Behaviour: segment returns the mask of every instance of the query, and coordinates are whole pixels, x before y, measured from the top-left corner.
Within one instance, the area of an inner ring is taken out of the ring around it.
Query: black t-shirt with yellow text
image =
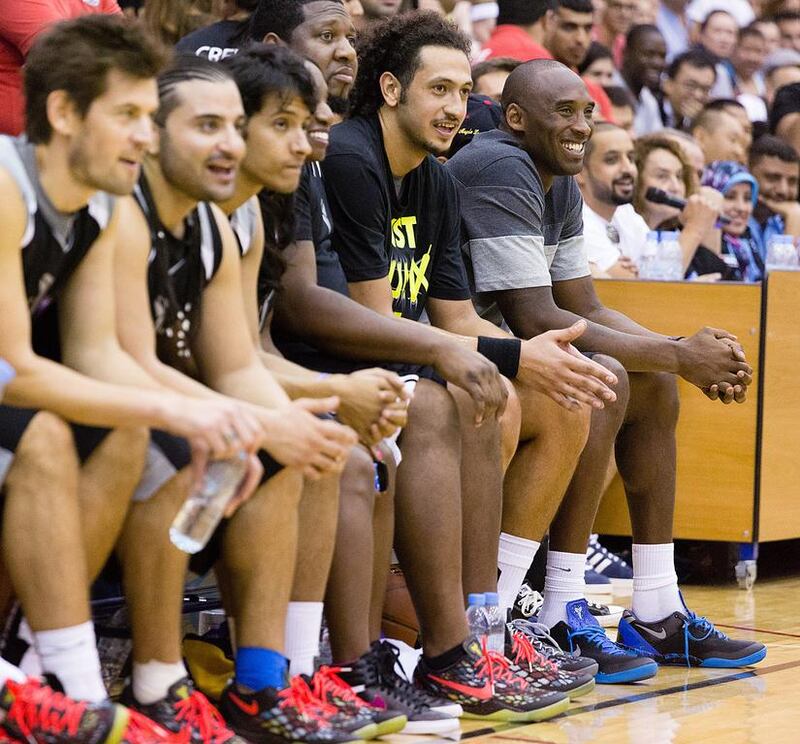
[[[428,297],[446,300],[468,300],[471,296],[460,250],[460,223],[458,194],[453,179],[433,157],[429,156],[397,184],[393,178],[386,155],[379,121],[376,117],[355,117],[333,128],[328,153],[322,164],[326,192],[334,225],[332,243],[350,283],[387,278],[391,286],[395,314],[411,320],[420,320]]]

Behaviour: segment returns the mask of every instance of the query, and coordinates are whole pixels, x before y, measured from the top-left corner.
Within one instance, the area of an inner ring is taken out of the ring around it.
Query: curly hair
[[[637,187],[634,199],[634,207],[639,214],[643,214],[646,209],[641,174],[650,155],[657,150],[666,150],[680,161],[682,180],[684,184],[686,198],[697,191],[697,176],[684,151],[676,141],[659,133],[654,133],[636,139],[634,147],[634,157],[640,176],[637,182]]]
[[[359,72],[351,96],[351,113],[355,116],[368,116],[377,112],[384,102],[380,86],[380,76],[386,72],[393,74],[402,85],[401,100],[404,100],[404,93],[420,66],[420,50],[427,46],[437,46],[458,50],[469,56],[471,41],[451,23],[432,11],[416,11],[395,16],[375,25],[358,45]]]

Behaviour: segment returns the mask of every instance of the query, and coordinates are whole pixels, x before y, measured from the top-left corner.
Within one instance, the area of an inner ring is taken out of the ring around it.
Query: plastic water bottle
[[[245,476],[247,468],[247,456],[242,453],[234,459],[211,461],[207,467],[200,489],[188,498],[174,520],[169,531],[171,541],[178,548],[188,553],[197,553],[205,547],[222,518],[225,510]]]
[[[485,610],[485,595],[478,593],[472,593],[468,595],[468,607],[466,613],[466,618],[469,629],[470,635],[476,638],[481,643],[485,638],[488,644],[488,627],[487,618]]]
[[[658,254],[659,272],[660,276],[657,278],[668,281],[679,281],[684,278],[683,265],[683,256],[681,247],[679,241],[679,233],[670,231],[662,233]]]
[[[0,359],[0,399],[1,399],[6,385],[15,377],[16,373],[13,367],[8,362],[1,358]]]
[[[798,253],[794,246],[794,238],[790,235],[776,235],[770,238],[767,247],[767,252],[765,264],[767,271],[777,269],[798,269]]]
[[[505,621],[504,614],[499,605],[499,593],[490,592],[484,594],[485,602],[484,613],[485,611],[488,634],[487,646],[489,650],[504,654],[505,648]]]
[[[656,274],[657,268],[656,264],[659,247],[659,236],[657,231],[648,231],[646,241],[639,262],[639,278],[652,280],[658,278]]]

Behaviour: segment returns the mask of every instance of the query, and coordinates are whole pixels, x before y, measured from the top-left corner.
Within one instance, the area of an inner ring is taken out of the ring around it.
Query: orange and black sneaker
[[[220,702],[220,711],[229,725],[237,734],[253,744],[285,744],[289,742],[305,742],[309,744],[359,744],[362,740],[347,727],[341,728],[334,725],[332,720],[338,711],[322,704],[313,695],[304,679],[297,676],[291,679],[289,686],[283,689],[269,688],[255,692],[246,690],[233,682],[224,690]]]
[[[194,688],[192,682],[187,678],[183,678],[170,687],[167,697],[155,703],[146,705],[138,703],[133,695],[132,686],[128,686],[123,693],[122,699],[125,704],[151,719],[172,733],[184,736],[186,744],[246,744],[227,727],[223,718],[205,696]]]
[[[0,692],[0,729],[10,742],[35,742],[43,744],[177,744],[183,741],[151,721],[133,711],[109,701],[94,703],[74,700],[34,679],[30,679],[23,683],[8,680]]]
[[[474,638],[468,638],[463,645],[463,653],[459,660],[442,670],[435,670],[429,667],[422,656],[415,671],[414,678],[416,685],[433,695],[459,703],[463,709],[463,717],[483,720],[525,722],[546,720],[559,714],[568,708],[569,699],[565,694],[538,689],[529,684],[519,673],[519,669],[501,654],[489,650]]]

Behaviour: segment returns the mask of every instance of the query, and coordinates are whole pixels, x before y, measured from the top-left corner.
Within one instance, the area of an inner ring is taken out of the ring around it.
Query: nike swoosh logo
[[[493,696],[492,684],[488,680],[482,688],[476,688],[468,685],[464,685],[431,675],[429,675],[431,679],[446,687],[463,694],[469,696],[482,700],[490,700]]]
[[[233,693],[229,693],[230,698],[236,706],[242,710],[246,714],[250,716],[255,716],[259,713],[258,704],[255,700],[250,703],[246,703],[246,702]]]
[[[661,640],[665,639],[667,634],[664,628],[657,632],[648,628],[640,625],[637,629],[640,631],[644,631],[651,636],[657,639]]]

